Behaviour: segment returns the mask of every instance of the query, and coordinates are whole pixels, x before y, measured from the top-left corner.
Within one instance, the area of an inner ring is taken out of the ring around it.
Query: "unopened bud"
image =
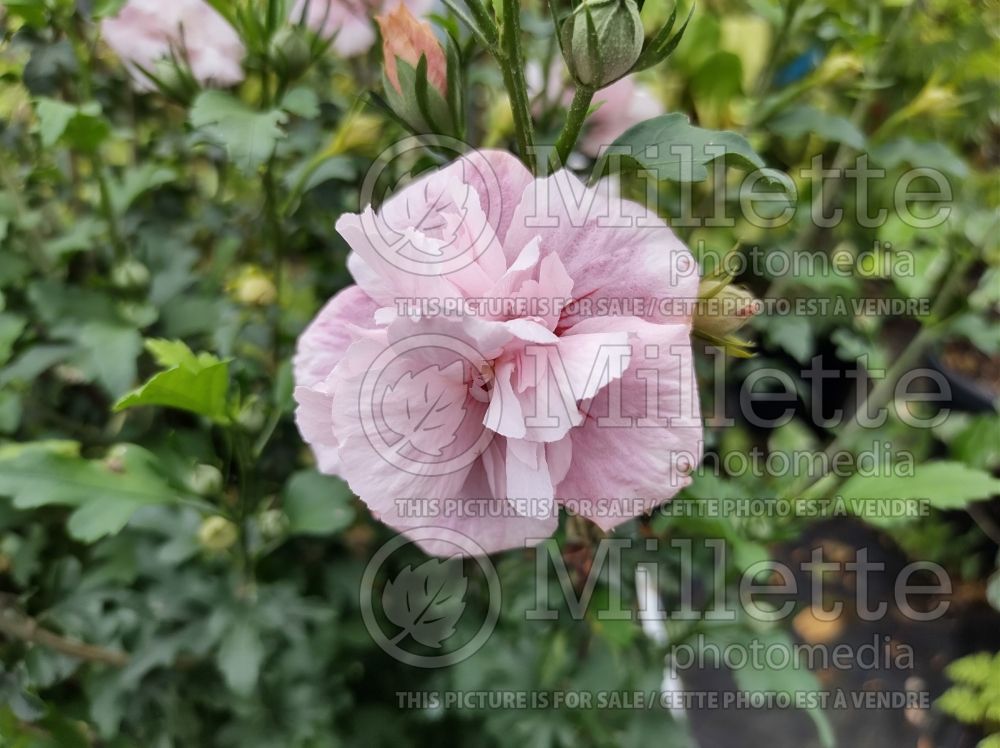
[[[259,267],[251,265],[242,268],[228,284],[228,288],[236,301],[246,305],[269,306],[277,300],[277,290],[273,282],[266,272]]]
[[[563,51],[572,76],[579,85],[595,89],[603,88],[628,74],[638,59],[643,49],[644,31],[638,8],[634,0],[584,0],[566,20],[560,30]],[[591,36],[591,24],[595,37]]]
[[[444,52],[429,24],[414,17],[405,4],[401,3],[394,10],[385,15],[375,17],[383,35],[383,52],[386,77],[393,88],[399,93],[403,93],[398,74],[397,60],[404,62],[414,69],[418,67],[421,57],[426,57],[428,82],[443,96],[447,96],[447,66]]]
[[[458,135],[461,130],[459,119],[461,112],[456,100],[461,87],[451,77],[459,75],[460,71],[450,69],[446,53],[429,24],[416,18],[404,4],[400,3],[392,12],[376,17],[383,39],[384,74],[383,80],[386,97],[393,112],[416,132]]]
[[[277,69],[288,79],[299,78],[308,68],[313,58],[307,31],[300,26],[288,26],[278,30],[271,41],[270,50],[270,55]]]
[[[145,288],[150,283],[150,272],[144,264],[135,260],[129,260],[120,264],[113,268],[111,276],[112,284],[116,287],[125,290],[136,290]]]
[[[762,304],[750,291],[730,284],[717,291],[718,281],[704,280],[700,287],[700,298],[694,320],[694,327],[696,331],[721,340],[726,338],[741,328],[756,314],[761,310]]]
[[[198,530],[198,542],[206,550],[217,552],[225,551],[233,545],[238,539],[238,531],[236,525],[224,517],[217,515],[204,518]]]
[[[223,477],[221,471],[213,465],[207,464],[198,464],[191,472],[187,480],[188,487],[195,493],[201,496],[210,496],[218,494],[221,490],[223,486]]]

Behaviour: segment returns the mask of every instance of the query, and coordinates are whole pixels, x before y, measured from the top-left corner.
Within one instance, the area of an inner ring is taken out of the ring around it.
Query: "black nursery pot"
[[[998,393],[991,390],[983,384],[960,372],[951,367],[943,360],[941,351],[936,351],[927,355],[925,362],[927,367],[940,373],[950,385],[951,393],[951,400],[941,404],[953,411],[973,413],[995,412],[997,408]]]

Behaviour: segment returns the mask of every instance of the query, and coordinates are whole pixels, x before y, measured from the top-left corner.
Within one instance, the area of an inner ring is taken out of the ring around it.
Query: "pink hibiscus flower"
[[[671,498],[690,480],[688,474],[701,458],[702,431],[691,357],[691,308],[700,284],[695,259],[661,220],[639,205],[616,198],[606,184],[590,189],[566,171],[537,180],[510,154],[493,151],[474,152],[400,190],[380,207],[340,217],[336,227],[352,248],[347,264],[357,283],[333,297],[300,337],[294,363],[298,425],[322,472],[342,476],[378,518],[404,533],[415,528],[440,527],[464,533],[488,553],[538,542],[556,530],[561,505],[609,529]],[[431,554],[454,555],[454,545],[421,538],[420,543]]]
[[[371,48],[376,39],[374,19],[377,14],[388,12],[401,5],[405,5],[416,15],[422,15],[430,10],[434,0],[296,0],[290,17],[296,22],[303,18],[308,26],[323,36],[334,36],[333,49],[340,57],[352,57],[362,54]]]
[[[140,90],[151,90],[155,85],[141,72],[140,68],[153,72],[157,63],[174,55],[186,62],[198,83],[224,86],[233,85],[243,80],[244,74],[241,64],[245,50],[236,32],[218,12],[203,0],[173,0],[169,3],[158,0],[129,0],[116,16],[102,21],[101,28],[105,41],[123,60]]]

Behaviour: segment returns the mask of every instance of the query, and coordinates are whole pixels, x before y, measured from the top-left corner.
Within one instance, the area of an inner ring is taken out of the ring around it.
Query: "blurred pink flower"
[[[116,16],[101,22],[102,35],[110,47],[124,60],[139,88],[146,90],[153,89],[153,83],[141,72],[140,67],[153,72],[157,62],[170,57],[172,53],[186,61],[195,79],[201,83],[228,86],[239,82],[245,78],[241,63],[245,50],[236,32],[218,12],[203,0],[129,0]]]
[[[627,76],[596,93],[592,106],[598,107],[588,119],[578,145],[579,150],[587,155],[594,157],[598,156],[602,148],[610,145],[629,128],[643,121],[656,117],[665,113],[664,107],[648,88],[638,83],[635,76]]]
[[[429,12],[434,0],[296,0],[291,16],[294,21],[304,20],[308,26],[323,36],[334,36],[333,49],[340,57],[352,57],[362,54],[371,48],[376,39],[374,18],[378,14],[393,10],[400,5],[404,5],[415,14],[419,16]]]
[[[588,118],[577,146],[579,151],[591,157],[598,157],[602,147],[610,145],[622,134],[634,125],[665,113],[665,109],[647,85],[640,83],[634,74],[623,78],[596,93],[592,102],[592,112]],[[565,78],[565,69],[559,60],[550,66],[547,74],[543,78],[541,65],[530,63],[525,71],[530,96],[535,102],[536,117],[548,107],[558,103],[568,108],[573,98],[573,85]]]
[[[464,533],[488,553],[538,542],[556,530],[561,505],[609,529],[666,501],[690,481],[688,474],[700,460],[702,432],[690,348],[691,304],[698,292],[698,268],[690,253],[661,220],[641,206],[616,197],[606,183],[589,188],[566,171],[537,180],[509,153],[479,150],[408,185],[375,210],[341,216],[336,227],[352,249],[347,263],[356,283],[334,296],[300,337],[294,363],[298,425],[322,472],[342,476],[375,516],[400,531],[437,526]],[[418,542],[431,554],[453,555],[455,546],[422,538]]]

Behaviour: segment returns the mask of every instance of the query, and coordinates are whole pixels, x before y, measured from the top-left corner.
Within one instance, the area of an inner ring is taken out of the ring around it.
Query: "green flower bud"
[[[294,79],[300,76],[308,69],[313,57],[307,30],[297,26],[281,28],[272,39],[270,55],[277,69],[288,79]]]
[[[112,284],[116,287],[125,290],[137,290],[145,288],[150,283],[150,272],[144,264],[135,260],[128,260],[113,268],[111,276]]]
[[[571,73],[577,84],[595,89],[603,88],[628,74],[634,66],[642,51],[644,38],[644,30],[635,0],[584,0],[564,22],[560,30],[562,49]]]
[[[194,492],[201,496],[212,496],[217,494],[222,490],[223,484],[223,477],[219,469],[212,465],[208,464],[198,464],[191,472],[187,480],[188,487]]]
[[[225,551],[238,541],[238,528],[229,520],[221,516],[216,515],[207,517],[202,521],[197,534],[199,544],[206,550],[214,552]]]
[[[289,521],[285,514],[279,509],[269,509],[262,512],[258,515],[258,526],[262,536],[266,539],[270,540],[282,537],[288,532]]]
[[[726,284],[720,287],[720,281],[712,280],[703,280],[699,289],[699,301],[694,318],[694,329],[698,332],[715,339],[724,340],[748,323],[752,317],[761,310],[762,304],[751,292],[738,286]]]

